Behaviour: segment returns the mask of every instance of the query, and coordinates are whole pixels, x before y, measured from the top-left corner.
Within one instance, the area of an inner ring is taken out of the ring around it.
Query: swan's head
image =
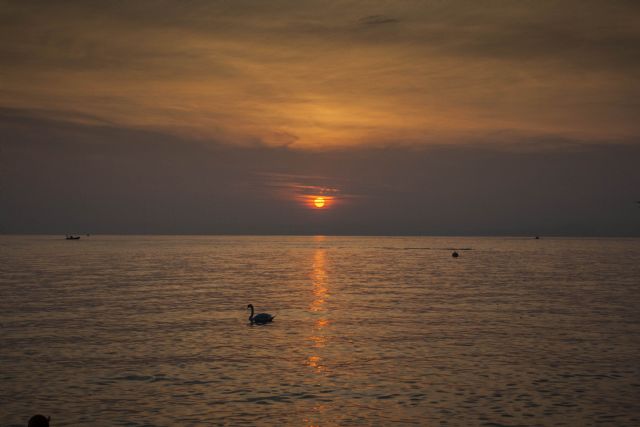
[[[248,304],[247,309],[253,308],[253,305],[252,304]]]

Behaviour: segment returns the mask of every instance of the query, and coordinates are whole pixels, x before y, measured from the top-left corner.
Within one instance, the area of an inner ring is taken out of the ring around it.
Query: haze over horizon
[[[640,123],[639,86],[640,66],[640,7],[634,2],[436,2],[405,2],[181,1],[119,3],[0,1],[0,233],[340,234],[525,235],[640,236]],[[324,196],[328,205],[316,210],[307,201]]]

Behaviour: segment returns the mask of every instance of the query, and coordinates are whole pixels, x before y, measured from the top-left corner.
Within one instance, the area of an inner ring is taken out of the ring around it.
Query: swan
[[[265,313],[260,313],[254,316],[254,308],[252,304],[248,304],[247,309],[251,309],[251,315],[249,316],[249,320],[251,323],[264,324],[270,322],[272,322],[275,317],[275,315],[273,315]]]

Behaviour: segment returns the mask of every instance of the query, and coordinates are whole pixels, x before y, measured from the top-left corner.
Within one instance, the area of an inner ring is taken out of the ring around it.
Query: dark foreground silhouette
[[[43,415],[37,414],[39,415],[35,415],[30,418],[28,423],[28,427],[49,427],[49,425],[50,417],[44,417]]]

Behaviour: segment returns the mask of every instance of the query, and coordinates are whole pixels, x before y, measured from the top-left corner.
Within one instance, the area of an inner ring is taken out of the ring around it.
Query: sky
[[[0,1],[0,233],[98,233],[535,235],[640,236],[640,25],[640,6],[634,1],[236,1]],[[321,196],[327,201],[323,209],[314,208],[312,200]]]

